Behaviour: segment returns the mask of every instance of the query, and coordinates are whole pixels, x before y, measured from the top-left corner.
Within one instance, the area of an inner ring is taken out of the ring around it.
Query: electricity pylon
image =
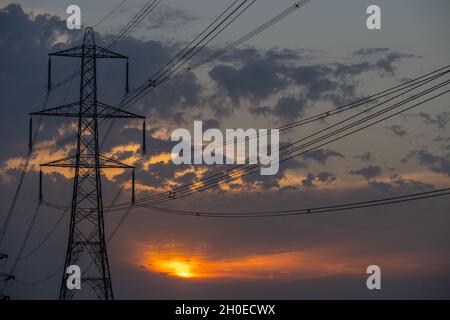
[[[84,294],[84,289],[86,285],[92,289],[98,298],[108,300],[114,298],[105,239],[101,177],[101,169],[109,168],[132,169],[133,173],[132,193],[134,202],[134,167],[122,163],[99,154],[99,119],[117,118],[144,119],[144,117],[113,107],[97,101],[97,58],[127,59],[127,85],[128,89],[128,57],[110,51],[95,44],[94,33],[92,27],[86,27],[82,45],[65,50],[49,54],[49,89],[51,85],[51,56],[81,58],[80,87],[79,101],[65,105],[32,113],[29,115],[48,116],[73,117],[78,119],[78,128],[76,150],[75,155],[41,165],[39,195],[39,199],[42,200],[42,167],[73,168],[75,172],[73,186],[71,209],[69,238],[59,296],[60,299],[72,299],[78,290],[74,289],[70,290],[67,285],[69,274],[65,272],[69,266],[76,265],[81,268],[81,290]]]

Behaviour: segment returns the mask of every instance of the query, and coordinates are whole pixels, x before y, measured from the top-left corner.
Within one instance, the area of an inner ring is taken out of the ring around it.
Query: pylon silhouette
[[[49,54],[49,89],[51,85],[51,56],[81,58],[81,64],[79,101],[66,105],[39,111],[30,115],[70,117],[78,118],[78,126],[76,154],[53,162],[41,164],[41,167],[51,167],[74,168],[75,172],[73,184],[69,237],[59,297],[61,299],[72,299],[78,291],[84,291],[86,285],[93,290],[98,299],[110,300],[114,298],[111,276],[105,239],[101,176],[101,169],[112,168],[133,169],[133,184],[134,188],[134,167],[122,163],[99,154],[99,119],[118,118],[127,118],[146,119],[143,117],[105,104],[97,101],[97,58],[127,59],[127,79],[126,87],[128,87],[128,57],[113,52],[105,48],[100,47],[95,44],[94,32],[91,27],[86,27],[82,45],[65,50]],[[82,273],[81,282],[81,290],[69,289],[67,285],[69,274],[65,272],[70,265],[76,265],[80,267]],[[42,171],[41,169],[39,197],[42,201]]]

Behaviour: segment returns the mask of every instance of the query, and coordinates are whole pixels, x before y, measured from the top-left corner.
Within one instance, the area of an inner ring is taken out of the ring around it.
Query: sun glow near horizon
[[[181,245],[162,246],[158,245],[151,245],[146,248],[141,260],[141,265],[148,271],[162,274],[171,277],[189,280],[230,280],[234,279],[251,280],[282,280],[321,277],[343,272],[351,272],[352,270],[346,263],[327,260],[319,253],[293,251],[278,252],[237,254],[224,258],[210,252],[204,248],[191,248]]]

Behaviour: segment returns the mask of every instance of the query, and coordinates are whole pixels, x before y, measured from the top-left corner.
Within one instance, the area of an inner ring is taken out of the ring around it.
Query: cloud
[[[402,138],[408,135],[407,131],[401,126],[399,125],[392,125],[392,126],[385,128],[388,129],[391,134],[398,137],[402,137]]]
[[[359,272],[358,267],[352,266],[347,262],[342,261],[337,262],[327,250],[319,248],[304,250],[272,250],[258,253],[248,252],[238,252],[232,251],[228,253],[227,258],[221,258],[214,254],[212,248],[206,245],[201,245],[177,243],[152,243],[141,246],[143,253],[139,253],[138,265],[148,271],[170,277],[198,282],[212,280],[231,281],[229,280],[250,281],[258,280],[266,281],[288,280],[325,277],[338,274],[355,274]]]
[[[450,112],[445,112],[435,115],[435,117],[431,116],[431,115],[424,112],[420,112],[419,115],[420,118],[423,119],[424,123],[429,124],[435,125],[440,128],[445,128],[450,121]]]
[[[382,171],[381,167],[372,165],[356,170],[350,171],[351,174],[358,175],[362,176],[368,180],[376,177],[381,175]]]
[[[270,61],[274,63],[291,63],[309,59],[314,56],[314,51],[302,49],[295,50],[284,48],[281,49],[277,48],[273,48],[266,51],[262,50],[253,47],[247,46],[242,47],[234,48],[226,52],[218,58],[218,61],[223,62],[231,63],[236,65],[245,64],[252,62],[261,60],[265,60]]]
[[[342,154],[338,152],[332,150],[324,149],[318,149],[307,153],[306,154],[302,156],[307,159],[312,159],[318,162],[323,165],[328,161],[328,159],[332,157],[344,158],[346,157]]]
[[[299,60],[305,59],[304,52],[294,52],[270,51],[263,52],[250,48],[240,50],[235,50],[220,61],[228,62],[214,66],[209,72],[210,77],[217,85],[219,89],[224,91],[220,94],[229,96],[231,105],[224,106],[224,100],[220,100],[216,105],[217,112],[224,114],[230,113],[239,108],[243,101],[247,100],[254,104],[258,104],[274,95],[288,89],[296,91],[297,99],[301,101],[303,105],[321,100],[330,101],[337,105],[348,99],[353,98],[356,85],[354,77],[370,71],[394,74],[394,64],[404,58],[410,57],[412,55],[389,51],[374,61],[344,63],[322,64],[314,63],[314,57],[307,58],[308,64],[298,65]],[[250,111],[256,114],[277,116],[281,118],[302,117],[302,112],[298,112],[295,106],[293,112],[290,108],[280,109],[279,104],[284,101],[278,97],[277,103],[272,106],[251,107]]]
[[[337,179],[333,173],[327,172],[323,171],[325,172],[321,172],[315,176],[314,174],[310,173],[305,178],[301,180],[301,184],[306,188],[310,188],[315,187],[314,181],[315,182],[316,182],[324,184],[328,184],[332,182],[337,180]]]
[[[279,99],[276,105],[273,107],[266,106],[262,107],[250,108],[250,110],[253,114],[260,115],[265,117],[269,115],[273,115],[285,120],[297,119],[303,115],[305,110],[307,101],[301,97],[297,98],[292,96],[287,96]]]
[[[393,175],[388,179],[383,180],[385,181],[381,181],[373,180],[368,182],[369,186],[380,191],[385,191],[392,190],[395,188],[406,188],[412,191],[420,191],[429,190],[435,187],[432,184],[426,183],[412,179],[405,179],[404,177],[397,175]]]
[[[313,174],[312,173],[308,173],[307,177],[301,181],[301,182],[304,187],[309,188],[313,187],[314,185],[313,183],[315,178]]]
[[[283,67],[268,60],[261,60],[259,61],[253,61],[246,64],[242,67],[237,69],[231,66],[223,65],[219,65],[213,68],[209,73],[210,78],[214,81],[229,94],[232,101],[235,105],[239,104],[241,97],[249,98],[257,101],[268,97],[274,93],[286,87],[289,82],[279,74],[279,69]]]
[[[381,181],[369,181],[369,186],[370,186],[378,190],[382,191],[386,191],[392,188],[392,185],[388,183]]]
[[[439,135],[438,137],[437,135],[437,137],[433,139],[433,141],[438,142],[450,142],[450,137],[443,137]]]
[[[355,157],[355,158],[365,162],[369,162],[373,160],[374,158],[373,152],[372,154],[371,152],[367,151],[360,155],[356,156]]]
[[[427,167],[434,172],[444,174],[450,177],[450,154],[443,156],[436,155],[430,152],[425,149],[421,149],[415,150],[409,152],[400,162],[405,163],[412,159],[416,159],[420,165]]]
[[[399,61],[405,58],[411,58],[416,56],[411,54],[406,54],[398,52],[390,52],[387,56],[375,62],[374,66],[382,70],[387,73],[394,74],[395,68],[394,63]]]
[[[322,172],[317,175],[317,180],[323,183],[329,183],[333,181],[337,180],[333,173],[327,172]]]
[[[379,47],[381,48],[364,48],[354,51],[354,53],[353,54],[357,56],[368,56],[377,55],[381,53],[385,53],[390,51],[390,49],[388,48],[383,48]]]
[[[167,6],[159,6],[155,11],[146,21],[147,25],[144,27],[148,30],[163,29],[174,28],[178,28],[184,26],[188,23],[193,21],[197,18],[180,9]]]
[[[395,63],[403,59],[415,57],[415,55],[411,54],[407,54],[384,49],[380,49],[373,51],[369,54],[369,58],[372,58],[374,52],[378,53],[382,53],[385,55],[383,57],[379,57],[373,61],[365,61],[357,63],[349,64],[342,64],[340,63],[336,64],[336,75],[340,76],[349,75],[355,75],[359,74],[363,72],[374,71],[380,71],[394,76],[395,70]],[[360,50],[359,56],[363,55]],[[369,53],[372,50],[368,49]]]

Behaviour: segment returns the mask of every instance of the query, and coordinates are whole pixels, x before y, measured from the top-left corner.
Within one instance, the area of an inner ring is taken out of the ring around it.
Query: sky
[[[108,251],[115,296],[120,299],[361,299],[450,298],[450,238],[448,234],[450,201],[445,197],[410,203],[325,214],[286,217],[225,219],[183,216],[159,213],[134,207],[108,245]],[[350,0],[338,1],[312,0],[309,4],[251,40],[198,69],[158,87],[129,110],[147,116],[147,149],[152,152],[144,156],[140,154],[141,122],[118,120],[102,148],[102,154],[136,167],[137,198],[150,196],[222,171],[224,166],[188,165],[176,166],[170,162],[170,133],[177,128],[191,129],[195,120],[201,120],[210,128],[274,128],[348,103],[447,65],[450,49],[447,39],[450,24],[445,14],[450,8],[448,1],[434,0],[364,1]],[[168,208],[210,212],[242,212],[314,207],[369,200],[448,187],[450,172],[450,102],[447,94],[439,98],[363,131],[282,164],[278,175],[263,177],[257,173],[197,194],[160,205]],[[65,21],[67,5],[80,5],[83,25],[94,25],[122,1],[1,1],[0,5],[0,45],[3,58],[0,62],[1,111],[0,190],[0,224],[5,220],[27,154],[29,113],[42,108],[46,93],[47,53],[79,45],[83,30],[67,30]],[[130,86],[135,88],[161,67],[210,22],[230,1],[164,0],[131,35],[117,44],[113,50],[130,57]],[[58,295],[69,230],[68,214],[45,206],[40,211],[24,252],[26,257],[19,262],[7,293],[16,299],[55,299]],[[37,202],[39,164],[71,155],[75,147],[76,122],[46,117],[39,127],[37,147],[42,149],[33,153],[20,197],[0,251],[10,255],[0,270],[8,271],[19,250]],[[259,0],[203,51],[203,55],[222,48],[294,3],[288,0],[279,1]],[[114,106],[122,99],[124,84],[124,62],[101,62],[98,69],[98,99]],[[44,190],[45,200],[63,207],[70,203],[73,171],[45,168]],[[95,28],[96,44],[104,44],[126,24],[145,2],[130,0],[119,10]],[[102,178],[105,207],[121,190],[119,203],[127,203],[131,197],[129,174],[119,170],[104,170]],[[56,106],[78,100],[79,78],[52,91],[47,106]],[[336,121],[329,119],[281,133],[281,143],[286,144],[323,128]],[[53,82],[57,83],[79,68],[79,60],[53,59]],[[382,290],[371,291],[366,288],[366,267],[379,264],[382,271]],[[372,4],[380,5],[382,30],[368,30],[366,8]],[[105,212],[107,238],[124,216],[122,211]]]

